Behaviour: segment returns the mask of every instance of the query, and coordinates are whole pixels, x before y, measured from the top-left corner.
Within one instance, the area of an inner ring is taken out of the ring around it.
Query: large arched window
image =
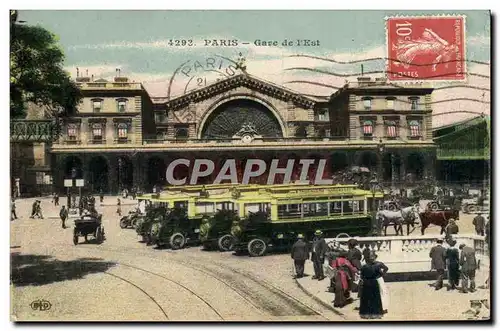
[[[397,125],[395,121],[386,121],[386,136],[389,138],[396,138],[397,136]]]
[[[409,120],[410,137],[415,138],[420,137],[421,135],[421,126],[419,121],[415,120],[411,120],[410,122]]]

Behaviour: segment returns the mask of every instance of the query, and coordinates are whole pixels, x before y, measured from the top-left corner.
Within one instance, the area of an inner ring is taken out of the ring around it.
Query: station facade
[[[121,189],[134,187],[149,191],[156,185],[166,185],[166,168],[173,160],[181,158],[192,160],[201,158],[212,160],[219,167],[228,159],[246,160],[252,158],[265,160],[280,159],[280,167],[285,167],[289,159],[301,159],[328,160],[324,178],[330,178],[340,171],[353,166],[365,167],[378,174],[378,180],[388,186],[408,185],[408,177],[414,185],[425,178],[433,177],[436,164],[436,145],[433,141],[431,96],[433,89],[417,85],[394,86],[383,79],[359,77],[356,82],[347,83],[333,95],[323,98],[306,96],[244,73],[170,99],[151,98],[140,83],[130,82],[126,77],[116,77],[113,81],[95,80],[85,77],[76,78],[84,96],[77,115],[64,121],[62,136],[50,147],[52,175],[55,187],[62,190],[64,179],[73,177],[84,178],[89,191],[115,192]],[[174,178],[189,177],[190,169],[177,167]],[[253,182],[266,183],[268,175],[263,173],[262,178],[252,178]],[[214,178],[201,178],[198,183],[210,183]],[[242,166],[237,164],[239,176],[243,173]],[[299,173],[297,169],[291,179],[298,179]],[[317,170],[311,167],[311,178]]]

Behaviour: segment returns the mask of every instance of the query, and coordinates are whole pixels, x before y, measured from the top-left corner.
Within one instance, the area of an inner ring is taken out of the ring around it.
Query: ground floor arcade
[[[85,179],[85,189],[92,192],[114,193],[124,188],[138,188],[151,192],[154,186],[161,187],[167,185],[166,170],[170,163],[177,159],[186,159],[190,161],[189,166],[181,165],[174,167],[174,179],[186,178],[189,183],[195,159],[208,159],[214,162],[215,168],[212,174],[197,180],[197,184],[212,184],[227,159],[236,159],[236,172],[240,183],[242,178],[246,160],[251,159],[263,160],[268,167],[262,175],[251,179],[250,183],[266,183],[268,179],[268,172],[273,159],[279,159],[278,168],[286,168],[288,160],[295,160],[291,181],[299,179],[301,172],[300,159],[312,159],[316,161],[309,167],[308,179],[314,181],[318,175],[325,179],[337,178],[338,174],[354,166],[367,168],[377,175],[378,180],[386,186],[398,187],[409,183],[417,183],[421,179],[434,177],[435,161],[435,152],[431,149],[407,149],[403,148],[387,149],[381,153],[375,149],[354,149],[316,150],[298,151],[230,150],[222,152],[207,151],[187,152],[145,152],[121,153],[110,151],[99,153],[54,153],[52,165],[54,186],[61,191],[64,186],[64,179],[81,178]],[[283,175],[276,175],[274,183],[280,183],[283,179]],[[324,160],[324,168],[319,175],[320,160]]]

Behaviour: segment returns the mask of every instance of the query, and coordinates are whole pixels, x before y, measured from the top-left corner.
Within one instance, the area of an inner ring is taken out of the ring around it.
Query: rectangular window
[[[411,109],[413,111],[419,110],[419,98],[413,97],[411,99],[410,97]]]
[[[94,124],[92,130],[92,135],[94,140],[101,140],[102,138],[102,126],[99,124]]]
[[[97,100],[93,101],[93,112],[96,113],[100,113],[102,109],[102,101],[100,100]]]
[[[353,212],[353,201],[344,201],[342,202],[343,214],[352,214]]]
[[[364,98],[366,99],[363,99],[363,105],[365,110],[371,110],[371,102],[372,100],[368,98]]]
[[[303,205],[297,204],[290,204],[286,205],[278,205],[278,218],[281,219],[296,218],[300,218],[301,214],[301,206]]]
[[[326,115],[324,111],[320,111],[319,113],[318,111],[318,120],[321,121],[325,121],[326,119]]]
[[[387,99],[386,102],[386,108],[390,110],[394,110],[395,106],[395,104],[394,99]]]
[[[339,201],[333,201],[331,202],[330,203],[330,214],[341,214],[342,210],[341,202]]]
[[[203,202],[199,203],[196,203],[195,207],[196,209],[196,214],[200,214],[213,213],[215,212],[213,203],[208,203]]]
[[[185,209],[187,209],[187,205],[188,205],[187,201],[178,201],[174,202],[174,208]]]
[[[128,126],[125,124],[119,124],[118,127],[118,138],[121,139],[126,139],[128,136]]]
[[[126,110],[126,100],[120,100],[117,102],[118,108],[118,112],[125,112]]]

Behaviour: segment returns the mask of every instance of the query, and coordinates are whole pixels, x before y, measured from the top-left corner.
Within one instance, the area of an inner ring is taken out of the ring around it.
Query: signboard
[[[72,187],[72,179],[65,179],[64,182],[64,187]]]
[[[76,184],[76,187],[83,187],[84,185],[84,179],[77,179],[75,180]]]

